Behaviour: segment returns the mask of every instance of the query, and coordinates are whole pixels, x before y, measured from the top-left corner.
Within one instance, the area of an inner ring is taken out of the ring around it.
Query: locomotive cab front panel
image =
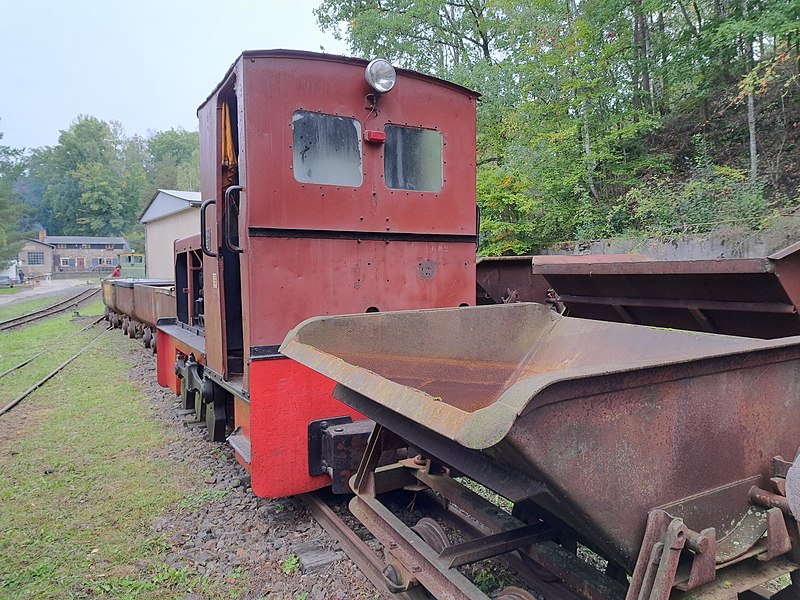
[[[278,50],[243,53],[217,89],[199,109],[203,206],[202,227],[206,375],[233,395],[235,433],[230,439],[240,462],[251,470],[253,490],[257,495],[275,497],[309,491],[330,484],[328,475],[309,475],[308,423],[334,417],[364,418],[331,397],[333,382],[279,355],[276,349],[290,329],[311,316],[454,306],[474,304],[476,224],[475,191],[475,92],[413,72],[398,70],[392,91],[371,87],[365,76],[367,61],[310,53]]]

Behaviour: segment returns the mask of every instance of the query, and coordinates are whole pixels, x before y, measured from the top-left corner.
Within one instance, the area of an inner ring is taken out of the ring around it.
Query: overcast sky
[[[0,0],[0,131],[3,135],[0,145],[31,148],[57,144],[59,131],[66,129],[79,114],[88,114],[105,121],[119,120],[128,136],[176,128],[197,130],[196,110],[243,50],[278,48],[296,49],[346,54],[344,43],[318,31],[312,10],[321,0],[123,0]]]

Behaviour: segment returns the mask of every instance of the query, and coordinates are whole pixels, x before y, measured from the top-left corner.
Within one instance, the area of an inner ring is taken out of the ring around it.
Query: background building
[[[45,231],[39,231],[39,240],[27,240],[18,255],[19,266],[27,276],[37,276],[62,273],[72,273],[81,274],[85,273],[104,274],[111,272],[118,261],[119,254],[130,252],[130,246],[124,238],[118,237],[62,236],[48,236]]]
[[[44,242],[44,232],[40,232],[40,240],[27,239],[18,254],[18,268],[24,272],[26,277],[34,277],[48,275],[53,272],[54,262],[54,248],[51,244]]]
[[[199,208],[201,204],[201,194],[196,192],[169,190],[159,190],[140,216],[140,222],[145,226],[145,248],[147,277],[169,279],[174,278],[174,241],[199,233],[200,229]]]

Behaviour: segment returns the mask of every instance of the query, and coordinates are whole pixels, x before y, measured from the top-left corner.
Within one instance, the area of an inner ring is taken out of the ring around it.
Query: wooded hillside
[[[800,119],[800,2],[780,0],[325,0],[316,13],[320,26],[346,39],[353,53],[368,58],[384,56],[394,63],[458,82],[483,94],[479,107],[478,196],[483,215],[481,252],[487,254],[524,253],[560,240],[595,239],[619,235],[701,233],[722,225],[740,224],[758,229],[774,213],[798,205],[798,123]]]

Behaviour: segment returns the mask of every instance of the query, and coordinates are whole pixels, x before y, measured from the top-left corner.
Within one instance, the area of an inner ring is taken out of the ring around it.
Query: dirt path
[[[36,298],[59,295],[65,291],[74,288],[87,285],[87,279],[59,279],[57,280],[41,280],[32,285],[24,285],[21,291],[12,294],[0,296],[0,306],[5,306]]]

